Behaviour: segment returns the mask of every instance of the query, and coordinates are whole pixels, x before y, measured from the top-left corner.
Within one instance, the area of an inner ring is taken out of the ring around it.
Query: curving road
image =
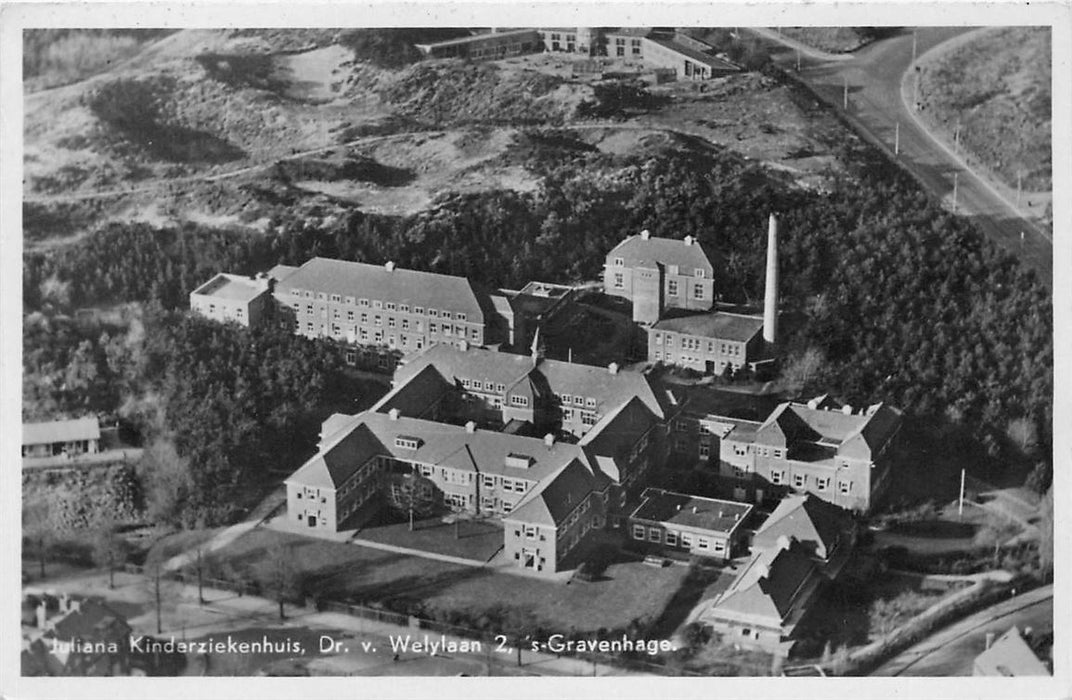
[[[1015,624],[1023,631],[1028,626],[1040,632],[1052,630],[1054,625],[1053,598],[1052,585],[1004,601],[943,629],[898,655],[874,671],[871,676],[971,676],[974,658],[984,650],[988,632],[999,637]]]
[[[912,108],[914,80],[909,73],[912,65],[914,35],[917,57],[947,40],[974,29],[970,27],[926,27],[877,41],[852,54],[851,58],[831,57],[815,52],[801,52],[801,78],[820,98],[842,110],[846,83],[849,95],[846,118],[862,136],[898,160],[931,193],[951,206],[955,172],[957,176],[957,212],[969,218],[984,235],[1019,258],[1036,272],[1047,287],[1052,287],[1052,241],[1049,232],[1024,217],[983,178],[968,168],[948,147],[925,129]],[[769,30],[754,30],[755,34],[772,43],[774,60],[792,70],[797,62],[797,49],[781,41],[780,36]],[[894,157],[895,132],[899,129],[900,153]]]

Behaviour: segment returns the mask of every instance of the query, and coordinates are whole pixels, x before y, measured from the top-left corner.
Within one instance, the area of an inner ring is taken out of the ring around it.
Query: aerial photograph
[[[21,339],[21,581],[11,587],[21,602],[20,677],[100,676],[1047,677],[1054,675],[1054,577],[1053,26],[719,26],[133,28],[22,28]]]

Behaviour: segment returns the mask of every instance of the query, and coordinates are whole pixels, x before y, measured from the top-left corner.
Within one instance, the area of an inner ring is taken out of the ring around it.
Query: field
[[[258,529],[220,550],[219,555],[237,569],[253,567],[271,547],[281,544],[291,546],[290,557],[308,583],[307,592],[334,599],[387,604],[411,603],[431,613],[460,613],[472,621],[500,611],[561,630],[591,631],[624,627],[638,619],[656,620],[681,585],[688,571],[684,567],[652,568],[636,562],[613,563],[599,582],[566,584],[496,572],[492,569],[463,566],[383,551]]]
[[[1020,176],[1025,192],[1051,190],[1051,37],[1049,28],[1011,27],[971,34],[967,40],[942,51],[923,64],[920,93],[923,104],[922,116],[939,129],[947,142],[954,143],[958,122],[960,126],[960,144],[971,162],[988,170],[1008,187],[1015,188]]]

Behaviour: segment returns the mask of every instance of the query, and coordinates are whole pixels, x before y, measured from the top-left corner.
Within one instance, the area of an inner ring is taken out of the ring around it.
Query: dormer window
[[[419,448],[421,442],[420,438],[400,435],[395,438],[395,447],[402,449],[415,450]]]

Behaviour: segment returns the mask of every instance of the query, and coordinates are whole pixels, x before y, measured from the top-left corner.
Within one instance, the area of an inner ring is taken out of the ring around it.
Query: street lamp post
[[[957,213],[958,182],[959,173],[955,172],[954,174],[953,195],[953,213]]]
[[[894,143],[895,151],[895,155],[899,155],[899,120],[895,125],[895,145]]]

